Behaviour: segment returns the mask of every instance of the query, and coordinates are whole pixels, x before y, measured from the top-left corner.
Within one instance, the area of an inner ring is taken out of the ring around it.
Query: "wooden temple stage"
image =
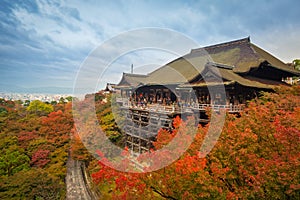
[[[229,113],[236,114],[240,113],[244,109],[245,105],[244,104],[238,105],[220,105],[200,104],[196,104],[192,106],[165,106],[158,104],[152,104],[142,107],[132,106],[127,99],[119,98],[118,97],[117,102],[119,105],[125,116],[125,123],[124,130],[126,134],[126,145],[130,151],[140,154],[148,151],[153,148],[152,143],[155,139],[160,128],[162,128],[171,131],[172,129],[173,119],[177,116],[183,117],[194,116],[196,117],[198,123],[204,124],[210,122],[205,112],[207,109],[211,109],[215,111],[225,110]]]

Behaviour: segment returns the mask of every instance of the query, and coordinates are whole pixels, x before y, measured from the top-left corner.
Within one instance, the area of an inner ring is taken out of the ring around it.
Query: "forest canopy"
[[[214,147],[210,153],[203,156],[199,150],[208,130],[213,124],[198,127],[196,135],[192,143],[180,158],[168,166],[155,171],[144,173],[128,173],[117,171],[108,167],[101,162],[107,158],[99,151],[99,161],[93,157],[85,147],[74,128],[71,103],[62,101],[52,105],[37,101],[22,106],[17,102],[0,99],[0,199],[66,199],[65,177],[67,168],[66,163],[70,154],[73,158],[84,162],[95,185],[94,190],[98,190],[102,199],[300,199],[300,86],[278,88],[274,93],[263,93],[260,97],[248,102],[246,109],[239,115],[227,114],[222,132]],[[111,141],[120,146],[124,144],[122,131],[118,127],[112,114],[110,96],[99,92],[96,96],[96,113],[99,120],[99,125],[107,132],[107,136]],[[162,163],[169,155],[169,151],[158,155],[155,150],[160,149],[166,145],[177,135],[181,135],[181,143],[177,144],[178,148],[186,141],[190,140],[188,122],[175,117],[172,132],[163,129],[159,130],[156,140],[153,144],[153,151],[148,152],[147,156],[157,156]],[[121,161],[125,170],[134,167],[125,157]],[[124,148],[124,155],[129,154],[128,149]],[[136,159],[144,159],[142,154]]]

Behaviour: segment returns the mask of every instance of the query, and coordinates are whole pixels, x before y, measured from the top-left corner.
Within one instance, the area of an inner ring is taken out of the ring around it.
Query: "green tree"
[[[27,108],[27,111],[31,112],[35,112],[33,113],[43,115],[48,114],[54,110],[52,105],[48,104],[45,103],[38,100],[35,100],[31,102]]]
[[[0,175],[9,176],[10,176],[24,169],[28,169],[29,167],[29,161],[30,161],[29,157],[25,154],[23,149],[19,148],[16,144],[17,144],[17,140],[16,137],[5,137],[7,138],[3,138],[3,140],[0,145],[1,149],[0,150]]]
[[[64,98],[65,97],[60,97],[59,102],[61,104],[65,104],[66,102]]]
[[[54,101],[54,100],[50,102],[50,104],[55,106],[56,104],[57,106],[57,101]]]
[[[73,99],[73,97],[71,96],[69,96],[65,98],[68,102],[71,102]]]
[[[0,116],[4,116],[8,113],[7,109],[3,108],[5,107],[0,107]]]
[[[24,154],[17,150],[12,151],[7,149],[4,155],[0,157],[0,174],[10,176],[17,172],[25,169],[29,169],[29,160],[30,160],[28,156]]]
[[[300,59],[297,59],[293,60],[293,65],[295,69],[300,70]]]
[[[0,183],[0,199],[10,200],[29,199],[41,199],[54,200],[65,199],[65,186],[63,182],[58,178],[40,169],[33,169],[35,170],[22,171],[17,173],[10,177],[3,177]]]
[[[28,105],[29,107],[30,101],[31,100],[25,100],[24,104],[23,105],[27,107]]]

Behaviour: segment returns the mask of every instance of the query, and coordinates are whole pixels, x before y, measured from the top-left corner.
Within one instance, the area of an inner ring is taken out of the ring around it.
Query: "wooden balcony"
[[[143,105],[138,106],[134,105],[132,105],[130,101],[128,99],[122,98],[118,98],[116,102],[120,104],[122,108],[130,109],[141,110],[145,111],[162,113],[166,114],[179,113],[185,112],[183,113],[192,113],[196,111],[204,111],[208,109],[213,109],[211,110],[218,111],[225,110],[230,113],[238,113],[243,111],[245,107],[245,104],[232,105],[221,105],[205,104],[201,104],[174,106],[175,105],[170,106],[159,104],[147,104],[147,106]]]

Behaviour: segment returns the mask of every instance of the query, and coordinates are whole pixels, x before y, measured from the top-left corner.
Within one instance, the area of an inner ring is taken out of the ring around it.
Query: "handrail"
[[[225,110],[231,113],[236,112],[240,112],[244,110],[245,106],[245,104],[231,105],[233,104],[227,105],[207,104],[196,104],[178,107],[178,106],[171,105],[173,106],[166,106],[159,104],[148,104],[146,107],[145,105],[141,106],[136,106],[132,105],[130,101],[128,99],[124,98],[117,98],[116,101],[121,104],[122,107],[129,108],[138,109],[152,112],[156,112],[171,113],[184,111],[185,112],[191,112],[194,110],[198,110],[203,111],[207,109],[211,109],[215,111]]]
[[[201,110],[206,110],[204,109],[210,108],[215,111],[226,110],[230,112],[240,112],[244,110],[245,106],[244,104],[232,105],[233,104],[227,105],[218,105],[214,104],[216,105],[210,104],[199,104],[197,107],[197,104],[194,108]]]

